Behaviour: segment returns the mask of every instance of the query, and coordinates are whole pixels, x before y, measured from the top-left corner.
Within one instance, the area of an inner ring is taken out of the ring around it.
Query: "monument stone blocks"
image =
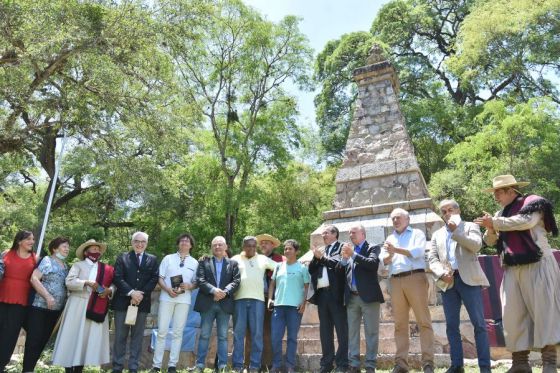
[[[349,241],[348,231],[356,222],[364,226],[368,242],[375,244],[382,243],[393,230],[389,214],[394,208],[401,207],[410,212],[411,225],[424,231],[429,239],[435,230],[443,226],[443,222],[438,215],[433,212],[433,203],[420,170],[400,109],[398,100],[399,84],[395,70],[387,60],[381,55],[374,53],[367,59],[374,62],[354,70],[354,78],[358,86],[358,97],[342,164],[336,176],[336,193],[332,210],[323,213],[324,223],[311,234],[311,244],[321,246],[322,242],[321,234],[325,225],[334,224],[339,229],[341,242]],[[387,302],[381,306],[382,331],[389,337],[380,340],[380,351],[394,352],[393,328],[390,297],[388,292],[389,282],[385,277],[379,282]],[[431,311],[438,324],[435,328],[437,341],[436,350],[442,352],[448,349],[446,338],[441,306],[435,304],[437,299],[433,285],[430,293]],[[412,352],[419,352],[418,339],[413,339]],[[417,326],[412,320],[410,327],[414,338]]]

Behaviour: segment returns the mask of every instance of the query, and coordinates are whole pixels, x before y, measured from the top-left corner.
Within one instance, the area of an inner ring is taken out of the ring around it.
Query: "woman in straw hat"
[[[528,361],[530,349],[541,349],[543,364],[543,373],[556,372],[556,344],[560,344],[560,324],[558,320],[560,313],[560,269],[553,255],[546,234],[558,235],[558,229],[554,218],[552,205],[547,199],[534,195],[524,195],[518,190],[530,183],[519,182],[511,175],[503,175],[493,178],[493,187],[484,191],[493,193],[495,200],[503,207],[493,217],[486,213],[482,217],[475,219],[476,223],[486,228],[484,239],[488,245],[496,245],[504,266],[504,275],[501,288],[502,309],[506,346],[512,352],[513,364],[509,372],[532,372]]]
[[[76,255],[81,261],[73,265],[66,279],[66,286],[70,293],[68,300],[61,319],[61,326],[55,344],[53,355],[53,364],[65,367],[66,372],[75,372],[80,373],[85,365],[101,365],[110,362],[109,348],[109,331],[107,314],[109,299],[115,290],[112,284],[113,274],[113,267],[100,262],[100,258],[106,250],[106,244],[98,242],[92,239],[82,244],[76,251]]]

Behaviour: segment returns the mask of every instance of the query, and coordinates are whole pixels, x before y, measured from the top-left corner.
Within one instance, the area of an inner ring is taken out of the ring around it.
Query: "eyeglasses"
[[[140,240],[133,240],[132,242],[135,244],[146,244],[147,242],[148,241]]]

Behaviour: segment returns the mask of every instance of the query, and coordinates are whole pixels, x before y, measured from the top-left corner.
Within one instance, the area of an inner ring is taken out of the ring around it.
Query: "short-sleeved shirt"
[[[38,267],[39,270],[42,274],[41,282],[45,288],[52,296],[55,300],[55,305],[53,310],[62,310],[65,304],[67,295],[67,290],[65,284],[65,279],[68,274],[68,268],[65,263],[62,267],[56,260],[49,256],[42,259]],[[40,295],[36,293],[32,306],[47,309],[47,301]]]
[[[190,283],[192,284],[196,282],[196,273],[198,266],[198,261],[191,256],[190,255],[185,258],[183,267],[180,266],[181,262],[181,259],[178,253],[166,255],[160,264],[159,271],[160,276],[168,287],[172,287],[171,282],[171,277],[181,275],[182,277],[183,283]],[[160,301],[163,301],[176,303],[191,304],[191,291],[188,290],[174,298],[170,297],[168,293],[164,291],[161,291],[160,296]]]
[[[292,306],[296,307],[303,303],[304,297],[304,284],[308,284],[310,280],[310,276],[307,267],[296,261],[294,264],[288,264],[285,262],[279,264],[273,274],[272,277],[276,284],[275,291],[275,306]]]
[[[234,256],[232,260],[237,262],[241,278],[240,285],[234,296],[234,300],[243,299],[256,299],[264,302],[264,282],[263,280],[266,270],[275,270],[277,263],[265,255],[257,254],[248,259],[243,251],[242,253]]]

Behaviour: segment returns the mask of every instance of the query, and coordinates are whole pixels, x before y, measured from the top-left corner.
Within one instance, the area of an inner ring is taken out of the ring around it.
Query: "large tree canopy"
[[[268,215],[266,223],[254,214],[264,214],[265,206],[252,200],[256,197],[292,193],[277,175],[285,175],[299,185],[298,193],[317,196],[282,208],[295,220],[277,233],[306,242],[306,231],[319,224],[321,211],[328,209],[329,200],[313,180],[332,180],[332,172],[318,172],[293,160],[300,146],[309,140],[297,122],[297,101],[284,90],[288,81],[306,87],[312,54],[294,16],[273,24],[239,1],[194,0],[150,2],[0,1],[0,8],[0,142],[0,240],[7,244],[18,227],[39,227],[54,170],[57,141],[66,133],[69,139],[58,180],[48,236],[63,233],[78,241],[94,237],[110,241],[113,254],[129,245],[129,233],[140,229],[148,231],[158,252],[173,250],[175,236],[189,230],[203,243],[209,243],[214,235],[225,235],[231,244],[235,235],[255,234],[252,230],[268,228],[281,218]],[[257,182],[268,190],[264,195],[256,190]],[[194,252],[208,248],[203,244]]]
[[[243,203],[247,203],[246,190],[250,177],[260,164],[281,169],[290,158],[290,149],[300,143],[299,131],[295,121],[297,112],[294,98],[288,95],[283,87],[289,82],[305,84],[312,53],[306,39],[298,29],[298,20],[294,17],[286,17],[277,24],[265,20],[253,10],[245,6],[239,0],[216,1],[207,11],[205,22],[194,22],[181,13],[183,1],[162,3],[167,22],[172,25],[166,30],[168,51],[173,58],[180,77],[180,89],[187,98],[197,103],[197,109],[211,129],[214,139],[213,144],[205,144],[204,150],[214,152],[219,159],[222,172],[225,178],[228,192],[224,195],[225,223],[225,237],[229,242],[234,234],[239,211]]]
[[[429,181],[431,174],[446,167],[445,156],[450,147],[480,130],[480,124],[473,119],[481,110],[484,103],[498,98],[519,101],[548,94],[556,102],[556,92],[550,80],[558,76],[558,42],[555,37],[558,26],[558,1],[515,1],[513,5],[505,1],[473,1],[394,0],[383,6],[373,22],[370,33],[356,33],[328,43],[316,59],[315,74],[317,82],[321,84],[321,90],[316,99],[317,120],[321,128],[323,146],[334,160],[342,155],[352,116],[352,108],[356,95],[351,76],[352,68],[366,64],[367,49],[375,42],[382,44],[399,74],[402,109],[425,177]],[[510,18],[511,8],[516,10]]]

